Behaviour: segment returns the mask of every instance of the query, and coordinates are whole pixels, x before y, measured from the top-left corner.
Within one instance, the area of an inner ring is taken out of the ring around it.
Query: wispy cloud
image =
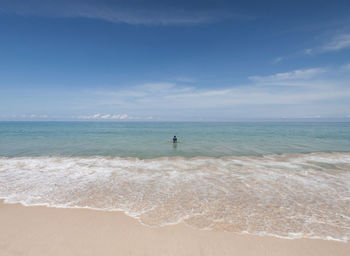
[[[113,23],[142,24],[170,25],[179,24],[191,24],[210,23],[229,18],[244,19],[252,19],[249,15],[235,14],[231,11],[218,8],[215,4],[205,8],[200,5],[195,8],[186,5],[186,2],[148,1],[125,1],[121,0],[117,1],[91,0],[87,1],[79,0],[63,0],[59,1],[49,0],[33,0],[29,1],[23,0],[3,0],[2,7],[0,7],[0,11],[10,13],[15,13],[21,15],[36,15],[45,16],[68,17],[78,17],[105,20]]]
[[[350,46],[350,34],[340,34],[342,35],[338,35],[331,40],[331,41],[324,45],[321,49],[324,51],[337,51],[345,48],[349,48]]]
[[[311,48],[307,48],[309,49],[305,49],[303,52],[308,55],[311,55],[312,54],[314,50]]]
[[[145,120],[152,116],[154,120],[221,120],[226,121],[238,118],[273,118],[285,116],[290,118],[310,116],[335,117],[344,117],[349,115],[350,103],[350,74],[348,70],[348,64],[336,67],[318,67],[292,70],[268,75],[252,76],[247,84],[234,84],[230,86],[212,85],[206,87],[198,82],[189,84],[185,83],[165,82],[152,82],[114,89],[79,91],[74,99],[74,106],[69,98],[62,101],[69,106],[66,112],[62,112],[62,105],[47,111],[48,120],[68,119],[94,121]],[[22,117],[17,115],[17,119],[39,120],[40,116],[45,113],[40,112],[40,107],[35,110],[28,110],[27,115]],[[7,115],[17,114],[8,110]],[[58,113],[62,117],[55,117]],[[1,119],[14,119],[10,117]]]
[[[308,69],[301,69],[288,72],[280,73],[275,74],[266,76],[252,76],[248,78],[258,84],[281,85],[292,85],[309,84],[307,83],[299,83],[301,82],[305,82],[305,80],[309,80],[319,76],[324,73],[328,72],[328,68],[312,68]]]
[[[79,92],[79,98],[74,103],[77,108],[71,108],[65,113],[55,109],[46,120],[55,120],[59,119],[101,121],[124,120],[148,120],[151,116],[155,120],[231,120],[237,118],[272,118],[285,116],[290,118],[310,116],[335,117],[343,117],[349,115],[350,103],[350,89],[348,85],[350,80],[350,75],[347,71],[347,65],[332,68],[318,67],[306,69],[300,69],[263,76],[252,76],[247,84],[227,86],[213,85],[206,87],[197,82],[189,84],[178,82],[152,82],[110,90],[104,90]],[[20,119],[39,120],[40,113],[21,117],[16,117]],[[55,117],[57,113],[66,116]]]
[[[329,40],[324,43],[323,45],[312,48],[304,49],[304,53],[309,55],[322,53],[329,52],[339,51],[348,48],[350,48],[350,34],[348,33],[344,33],[336,35]]]
[[[48,115],[36,114],[21,114],[23,115],[16,116],[14,117],[18,117],[26,119],[47,119],[48,117]]]
[[[129,90],[108,92],[98,92],[101,101],[95,104],[114,106],[135,112],[147,114],[152,114],[156,113],[160,114],[169,113],[169,115],[180,112],[184,114],[188,112],[218,111],[223,108],[226,111],[241,110],[250,108],[254,106],[281,106],[307,104],[311,104],[341,100],[350,99],[350,88],[347,87],[347,80],[333,80],[323,77],[322,74],[331,71],[326,68],[313,68],[311,69],[301,69],[283,73],[279,73],[267,76],[255,76],[251,77],[251,84],[213,89],[207,89],[198,87],[187,87],[177,84],[159,83],[136,86]],[[297,86],[288,86],[276,87],[276,85],[299,85]],[[274,108],[271,112],[278,112],[278,108]]]
[[[278,63],[284,60],[284,57],[278,57],[274,59],[273,62],[274,63]]]

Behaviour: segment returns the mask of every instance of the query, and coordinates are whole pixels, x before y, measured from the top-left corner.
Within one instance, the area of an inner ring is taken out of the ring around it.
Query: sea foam
[[[120,210],[149,226],[160,226],[183,222],[195,228],[277,236],[287,238],[315,238],[347,241],[350,237],[350,153],[312,153],[310,154],[292,154],[257,156],[237,156],[217,158],[203,157],[188,158],[178,157],[168,157],[149,159],[106,157],[99,156],[83,157],[44,156],[40,157],[0,157],[0,197],[9,203],[21,203],[25,205],[45,205],[54,207],[87,208],[102,210]]]

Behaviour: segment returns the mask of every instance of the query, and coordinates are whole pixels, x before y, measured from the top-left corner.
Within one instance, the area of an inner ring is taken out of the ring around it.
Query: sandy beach
[[[3,36],[0,44],[0,256],[309,256],[350,256],[350,1],[272,1],[180,0],[174,1],[146,0],[0,0],[0,28]]]
[[[107,212],[82,209],[61,209],[35,206],[27,207],[17,204],[6,204],[0,202],[0,252],[1,256],[16,255],[96,255],[204,255],[338,255],[350,255],[350,244],[339,242],[314,239],[299,239],[291,240],[265,236],[243,235],[221,232],[201,230],[196,230],[181,224],[158,228],[150,228],[142,225],[136,220],[120,212]]]

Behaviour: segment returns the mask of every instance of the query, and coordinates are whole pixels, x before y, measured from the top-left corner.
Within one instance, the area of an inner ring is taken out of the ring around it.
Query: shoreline
[[[220,231],[197,230],[181,223],[157,228],[144,226],[135,219],[126,215],[122,212],[98,211],[87,209],[75,209],[53,208],[42,206],[25,206],[18,204],[6,204],[1,198],[0,203],[0,255],[117,255],[259,255],[346,255],[350,254],[350,243],[315,239],[286,239],[267,236],[244,234],[237,234]]]
[[[142,222],[139,217],[134,216],[130,215],[126,212],[121,209],[103,209],[87,207],[81,207],[77,206],[73,207],[69,206],[65,206],[40,204],[27,205],[21,202],[6,202],[6,198],[0,197],[0,204],[11,205],[18,205],[26,208],[29,207],[39,207],[59,209],[72,210],[84,210],[102,212],[107,212],[111,213],[120,214],[126,217],[137,221],[138,224],[147,228],[155,229],[159,228],[163,228],[176,225],[182,225],[191,229],[202,231],[208,231],[228,233],[236,235],[250,235],[260,237],[270,237],[280,239],[294,240],[298,239],[315,240],[334,241],[335,242],[346,243],[350,242],[350,240],[346,239],[343,240],[330,237],[325,238],[317,236],[311,237],[305,237],[297,235],[293,236],[283,236],[271,233],[266,232],[258,233],[249,233],[248,231],[238,232],[232,232],[224,230],[213,230],[209,228],[197,228],[187,224],[181,220],[177,222],[173,223],[169,223],[158,226],[150,226]]]

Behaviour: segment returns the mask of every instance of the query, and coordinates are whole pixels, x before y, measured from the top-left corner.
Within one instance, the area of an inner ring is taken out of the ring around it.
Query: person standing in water
[[[173,138],[173,143],[177,143],[177,137],[175,135]]]

